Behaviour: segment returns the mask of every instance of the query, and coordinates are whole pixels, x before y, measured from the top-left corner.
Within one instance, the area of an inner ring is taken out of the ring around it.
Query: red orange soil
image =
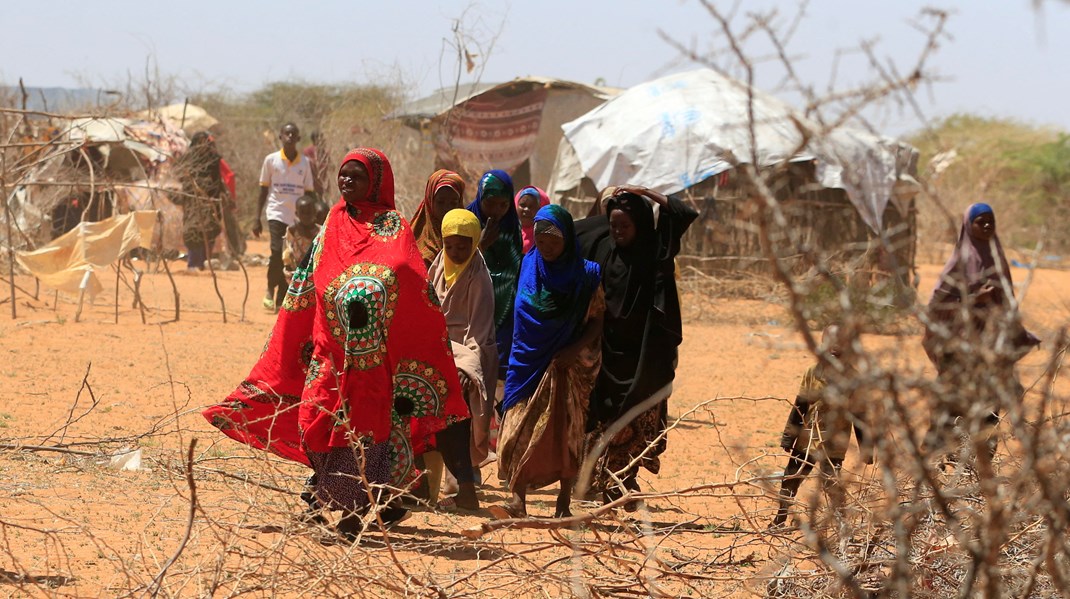
[[[166,592],[182,596],[237,593],[321,596],[355,594],[390,595],[407,585],[387,550],[375,539],[357,547],[322,544],[323,535],[295,524],[302,470],[237,445],[210,427],[197,412],[227,395],[246,374],[260,352],[274,317],[258,305],[263,293],[264,267],[249,268],[251,287],[244,322],[238,317],[245,283],[241,272],[218,273],[230,316],[224,325],[209,274],[175,276],[182,298],[182,320],[172,323],[171,289],[163,272],[146,275],[143,291],[150,309],[146,325],[131,307],[132,293],[122,288],[118,325],[114,321],[113,288],[86,308],[81,322],[75,323],[73,298],[60,296],[55,308],[52,292],[42,289],[40,301],[17,296],[18,320],[9,319],[9,303],[0,306],[0,443],[43,445],[113,441],[71,448],[90,452],[140,447],[147,470],[119,472],[100,464],[106,457],[0,450],[0,595],[116,596],[149,584],[182,542],[189,510],[189,492],[181,466],[190,439],[198,438],[197,512],[190,540],[165,579]],[[670,416],[687,415],[671,434],[660,477],[643,476],[643,490],[661,492],[773,473],[783,467],[778,440],[789,401],[810,358],[784,307],[756,301],[713,300],[703,322],[687,322]],[[526,578],[551,595],[569,594],[567,550],[539,545],[553,539],[547,531],[496,531],[475,543],[462,539],[458,531],[485,521],[486,515],[451,515],[420,511],[393,533],[398,563],[411,575],[409,589],[432,580],[450,594],[537,594]],[[733,499],[725,489],[650,501],[652,534],[643,541],[660,560],[694,576],[691,584],[704,595],[732,595],[747,591],[746,578],[770,567],[746,531],[764,527],[773,505],[758,486],[740,485]],[[1070,272],[1038,270],[1023,303],[1028,324],[1049,341],[1070,319]],[[928,367],[916,336],[866,336],[865,344],[917,369]],[[644,569],[641,550],[607,566],[610,573],[597,580],[598,564],[578,558],[591,583],[625,587]],[[587,542],[596,533],[636,549],[630,530],[608,522],[565,536]],[[492,465],[484,470],[484,503],[503,500]],[[555,489],[533,495],[532,514],[550,516]],[[1023,361],[1023,379],[1038,375],[1043,356],[1037,353]],[[213,469],[293,491],[284,493],[218,475]],[[922,267],[923,298],[939,268]],[[75,402],[87,370],[95,406],[87,388]],[[845,468],[856,473],[862,470],[853,452]],[[20,275],[18,285],[33,290],[33,279]],[[266,253],[265,243],[253,242],[249,251]],[[530,552],[530,558],[506,557],[509,552]],[[478,569],[479,575],[448,586]],[[678,584],[671,593],[686,593],[686,587]],[[573,506],[577,514],[594,506]]]

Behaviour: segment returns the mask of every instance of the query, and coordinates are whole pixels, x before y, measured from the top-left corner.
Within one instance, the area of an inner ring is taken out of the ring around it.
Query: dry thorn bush
[[[867,397],[866,416],[875,434],[875,465],[844,469],[844,499],[831,505],[821,493],[802,494],[791,517],[796,527],[769,530],[784,456],[777,452],[742,453],[719,438],[715,414],[722,402],[761,401],[788,409],[786,398],[715,397],[671,419],[668,434],[697,422],[711,422],[718,446],[736,468],[729,478],[627,495],[607,507],[586,503],[576,518],[480,522],[472,539],[459,534],[473,519],[426,511],[390,530],[373,516],[356,542],[341,540],[329,527],[299,519],[304,506],[298,496],[307,470],[224,439],[199,418],[196,399],[171,375],[145,390],[171,411],[142,434],[114,438],[85,433],[98,403],[76,397],[62,429],[3,441],[3,465],[26,474],[0,482],[0,591],[36,596],[268,596],[362,597],[569,596],[597,597],[662,596],[881,597],[1058,596],[1066,593],[1070,564],[1065,531],[1070,522],[1069,399],[1059,386],[1067,339],[1062,333],[1044,343],[1045,363],[1024,368],[1027,393],[1022,401],[992,366],[1004,358],[979,340],[967,349],[977,367],[972,389],[950,388],[920,365],[902,358],[909,337],[881,347],[861,343],[868,316],[841,276],[812,248],[796,247],[818,265],[811,277],[829,285],[837,317],[852,334],[857,375],[832,377],[833,398],[856,393]],[[753,82],[755,69],[770,64],[784,71],[786,84],[807,99],[807,113],[821,128],[801,130],[802,146],[884,102],[915,111],[911,93],[928,82],[927,60],[942,38],[946,14],[925,10],[917,22],[924,33],[919,59],[902,72],[877,59],[873,45],[862,46],[874,78],[866,85],[821,93],[797,80],[788,48],[797,20],[775,13],[730,15],[703,1],[716,27],[716,55],[680,48],[688,57]],[[706,320],[718,311],[718,298],[776,299],[815,359],[825,360],[806,309],[808,285],[777,260],[777,249],[799,245],[768,186],[776,170],[755,170],[751,156],[729,156],[750,189],[774,277],[725,279],[684,271],[679,282],[690,320]],[[925,407],[942,398],[965,402],[978,390],[993,392],[1004,417],[998,428],[999,450],[987,460],[983,415],[967,409],[953,439],[925,439]],[[33,494],[44,478],[61,476],[99,493],[78,510],[60,512]],[[150,469],[130,481],[100,464],[125,447],[151,448]],[[96,520],[93,502],[120,502],[144,513],[130,525]],[[745,48],[759,36],[774,48],[766,62],[753,59]],[[709,505],[732,506],[732,515],[718,520],[709,516]],[[633,500],[643,501],[634,516],[613,508]],[[923,306],[904,307],[905,317],[925,321]],[[92,394],[91,370],[87,367],[82,386]],[[88,569],[97,573],[93,581],[77,580]],[[128,539],[109,533],[114,527],[133,535]],[[939,196],[927,193],[922,200],[939,203]]]

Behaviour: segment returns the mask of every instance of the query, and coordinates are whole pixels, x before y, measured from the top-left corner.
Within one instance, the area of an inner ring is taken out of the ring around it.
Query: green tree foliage
[[[1005,154],[1006,159],[1015,166],[1015,175],[1012,182],[1019,188],[1021,201],[1026,213],[1026,221],[1029,226],[1035,228],[1049,224],[1062,226],[1064,231],[1070,215],[1070,135],[1061,132],[1054,141],[1022,148]]]
[[[1032,247],[1041,239],[1047,248],[1057,251],[1067,251],[1070,247],[1058,234],[1070,225],[1067,213],[1067,202],[1070,197],[1070,136],[1047,128],[1032,126],[1009,119],[983,117],[967,114],[957,114],[947,118],[928,129],[915,135],[911,141],[921,152],[920,173],[930,184],[937,201],[922,201],[919,206],[920,239],[925,243],[952,243],[957,233],[962,212],[972,202],[985,201],[994,206],[998,214],[1001,236],[1005,242],[1018,247]]]
[[[401,88],[385,85],[328,85],[299,82],[272,82],[250,93],[241,95],[224,92],[206,92],[190,95],[190,102],[201,106],[221,122],[215,130],[218,148],[237,174],[238,203],[242,221],[248,225],[254,217],[260,169],[265,155],[279,148],[278,129],[285,123],[293,121],[300,128],[302,137],[299,149],[310,143],[313,131],[324,133],[331,162],[339,160],[347,149],[361,145],[380,147],[394,160],[393,146],[399,135],[397,122],[383,121],[382,117],[398,106],[402,100]],[[333,180],[327,182],[326,200],[331,201],[337,198]],[[338,165],[332,165],[327,169],[330,173]]]

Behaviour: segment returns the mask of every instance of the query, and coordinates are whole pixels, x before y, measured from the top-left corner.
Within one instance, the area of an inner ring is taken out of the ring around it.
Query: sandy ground
[[[10,303],[0,306],[0,444],[61,445],[80,453],[0,450],[0,595],[113,597],[144,592],[178,549],[182,552],[162,577],[165,595],[392,596],[405,590],[452,595],[569,595],[574,576],[606,595],[645,594],[638,581],[665,567],[681,575],[665,589],[670,595],[730,596],[754,591],[758,575],[770,571],[769,550],[751,534],[766,525],[774,505],[761,484],[717,485],[777,472],[784,466],[778,440],[789,403],[811,359],[783,306],[755,301],[684,298],[707,303],[704,320],[687,322],[670,417],[682,419],[670,435],[661,475],[642,477],[643,490],[661,492],[711,485],[703,491],[648,501],[649,511],[632,516],[621,513],[561,534],[542,530],[498,531],[469,542],[458,531],[487,521],[487,513],[458,515],[419,510],[386,538],[373,531],[361,543],[335,543],[325,530],[296,523],[303,470],[234,443],[207,425],[198,410],[225,397],[246,375],[262,348],[274,316],[260,307],[266,269],[250,267],[251,287],[243,321],[240,310],[246,283],[241,272],[218,273],[229,315],[224,325],[210,275],[182,275],[183,264],[171,263],[181,295],[181,319],[174,323],[171,285],[163,272],[145,275],[143,290],[149,308],[143,325],[125,283],[120,290],[119,323],[115,323],[114,276],[104,275],[106,291],[74,323],[75,299],[41,289],[40,300],[17,294],[18,319],[10,320]],[[1023,302],[1028,325],[1048,341],[1070,318],[1070,272],[1037,270]],[[870,336],[864,343],[911,368],[928,368],[916,336]],[[195,437],[197,511],[189,529],[190,489],[184,473],[184,454]],[[142,470],[118,471],[108,467],[108,456],[126,447],[142,450]],[[483,504],[504,499],[492,465],[484,470]],[[532,515],[551,515],[555,489],[533,494]],[[1022,362],[1023,380],[1038,375],[1044,357],[1038,353]],[[617,551],[593,556],[585,553],[598,538],[616,543]],[[923,298],[938,273],[938,266],[921,268]],[[845,469],[865,475],[853,451]],[[16,283],[33,292],[34,280],[21,275]],[[266,243],[252,242],[250,252],[266,253]],[[593,508],[595,504],[576,502],[577,514]],[[1027,271],[1015,270],[1017,280],[1026,281]]]

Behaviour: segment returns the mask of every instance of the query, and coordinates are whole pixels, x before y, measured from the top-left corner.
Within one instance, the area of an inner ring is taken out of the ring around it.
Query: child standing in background
[[[305,257],[320,229],[320,225],[317,221],[317,201],[313,196],[305,195],[298,199],[296,206],[296,222],[287,228],[283,256],[283,264],[287,274],[292,273]]]

